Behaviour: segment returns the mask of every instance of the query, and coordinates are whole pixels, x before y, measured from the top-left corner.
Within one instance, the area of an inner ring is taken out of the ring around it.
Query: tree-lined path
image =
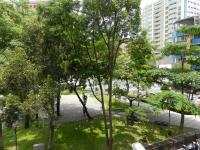
[[[59,121],[63,122],[68,121],[80,120],[85,118],[87,117],[83,115],[82,106],[78,100],[77,96],[75,95],[62,95],[61,98],[61,114],[62,114],[59,120]],[[90,114],[93,116],[103,113],[101,111],[101,106],[99,102],[94,98],[88,96],[87,106]],[[200,116],[189,115],[185,115],[185,121],[184,126],[187,127],[198,129],[200,129]],[[156,114],[150,113],[148,115],[148,117],[151,122],[156,121],[164,122],[167,123],[169,119],[167,110],[163,111],[162,110],[158,116],[154,115]],[[171,125],[174,125],[179,126],[181,118],[181,115],[178,113],[171,111]],[[146,109],[150,109],[153,107],[148,104],[144,103],[141,102],[140,108],[141,107]],[[137,101],[134,101],[133,103],[136,107],[137,105]],[[122,115],[122,117],[125,117],[124,113],[117,113]],[[130,101],[126,100],[120,100],[127,103]]]
[[[185,115],[185,120],[184,127],[188,127],[198,129],[200,129],[200,116],[189,115]],[[154,115],[156,114],[149,113],[148,116],[149,120],[153,122],[154,121],[158,121],[167,123],[169,119],[169,115],[167,110],[163,111],[162,110],[158,116]],[[171,111],[171,125],[174,125],[179,126],[181,118],[181,114]],[[141,107],[147,109],[152,109],[152,106],[148,104],[141,102],[140,108]],[[137,106],[137,101],[135,101],[134,100],[133,105]],[[130,101],[126,100],[124,100],[128,102]]]
[[[60,116],[59,121],[63,122],[68,121],[72,121],[77,120],[86,119],[86,116],[83,115],[83,111],[82,106],[78,99],[76,95],[62,95],[61,98],[61,118]],[[91,116],[95,116],[96,115],[101,114],[101,104],[94,98],[88,96],[87,104],[86,105]]]

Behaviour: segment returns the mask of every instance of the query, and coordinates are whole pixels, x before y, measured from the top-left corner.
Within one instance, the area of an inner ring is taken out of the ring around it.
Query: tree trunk
[[[54,127],[55,129],[54,124],[54,119],[55,121],[54,114],[54,99],[52,99],[51,102],[51,111],[50,109],[51,112],[49,114],[49,133],[48,146],[48,150],[54,150],[55,149],[54,146]]]
[[[181,118],[180,125],[180,129],[183,129],[184,125],[184,115],[185,114],[181,113]],[[182,59],[181,57],[182,63],[181,61],[182,65],[182,69],[181,67],[182,74],[184,70],[184,57],[182,56],[181,55]],[[184,88],[183,83],[182,81],[181,88],[181,92],[183,96],[184,94]]]
[[[183,129],[184,125],[184,114],[182,112],[181,116],[180,127],[178,128]]]
[[[54,114],[52,114],[49,119],[50,119],[49,122],[49,137],[48,146],[48,150],[54,150],[54,127],[55,129],[54,124]]]
[[[37,112],[35,115],[35,119],[38,120],[39,116]]]
[[[97,78],[98,81],[100,90],[102,103],[101,102],[102,106],[102,109],[104,121],[105,130],[106,140],[106,146],[108,150],[109,146],[109,141],[108,130],[107,119],[105,105],[103,91],[103,89],[100,77]]]
[[[131,108],[133,106],[132,102],[133,104],[133,100],[131,99],[129,99],[129,104]]]
[[[78,93],[75,87],[74,89],[73,89],[77,96],[79,100],[82,105],[84,110],[85,110],[86,115],[88,119],[88,120],[92,120],[93,119],[90,115],[86,106]]]
[[[24,118],[25,116],[24,121],[24,128],[26,129],[30,127],[30,115],[29,114],[25,114]]]
[[[110,72],[109,83],[109,91],[108,89],[109,93],[108,91],[109,95],[109,150],[112,150],[113,144],[113,138],[112,134],[113,130],[112,125],[112,71]]]
[[[0,150],[3,150],[4,149],[3,142],[3,134],[2,125],[2,121],[0,119]]]
[[[194,91],[193,89],[191,99],[194,100]]]
[[[129,83],[128,79],[124,80],[126,81],[126,85],[127,95],[129,92],[129,88],[130,90]]]
[[[137,94],[138,106],[139,108],[140,102],[139,98],[139,94],[140,88],[139,90],[140,86],[140,83],[138,79],[137,84],[138,82],[137,87]]]
[[[56,113],[57,111],[57,116],[60,116],[60,98],[61,98],[60,94],[61,94],[60,84],[59,82],[57,93],[57,101],[56,106],[57,108]]]
[[[169,111],[169,115],[168,113],[169,117],[169,127],[171,123],[171,118],[170,109]]]

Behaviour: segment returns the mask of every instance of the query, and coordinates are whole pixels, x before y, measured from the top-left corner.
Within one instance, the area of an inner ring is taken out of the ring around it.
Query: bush
[[[163,84],[161,88],[161,90],[170,90],[169,87],[169,85],[165,84]]]
[[[127,96],[128,92],[125,90],[121,89],[118,87],[117,87],[113,89],[113,95],[122,96]]]
[[[144,110],[138,107],[130,107],[128,110],[128,114],[126,118],[127,120],[126,119],[127,124],[131,125],[135,122],[139,121],[143,122],[147,121],[147,112]]]

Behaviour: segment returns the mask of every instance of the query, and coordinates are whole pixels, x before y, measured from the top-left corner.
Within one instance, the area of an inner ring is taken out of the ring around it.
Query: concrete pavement
[[[81,104],[78,99],[76,95],[61,95],[61,104],[60,102],[61,110],[61,118],[60,116],[59,121],[63,122],[68,121],[80,120],[86,118],[85,114],[84,116],[83,113],[83,109]],[[86,105],[91,116],[95,116],[96,115],[101,114],[101,104],[94,98],[88,96],[87,104]]]
[[[59,121],[63,122],[68,121],[78,120],[86,118],[87,117],[83,115],[83,111],[82,106],[78,99],[76,95],[62,95],[61,98],[61,115],[62,115],[59,119]],[[91,115],[92,116],[99,115],[97,114],[102,114],[101,108],[101,104],[94,98],[88,96],[87,105],[89,112]],[[200,116],[189,115],[185,115],[185,122],[184,126],[187,127],[198,129],[200,129]],[[155,121],[168,122],[169,118],[168,116],[168,112],[167,110],[165,111],[161,111],[161,112],[158,117],[152,113],[148,114],[149,120],[151,121]],[[171,110],[171,125],[174,125],[179,126],[181,118],[181,116],[179,113],[173,112]],[[152,109],[152,106],[148,104],[141,102],[140,105],[140,107],[147,109]],[[127,103],[130,102],[125,98],[120,101]],[[135,101],[132,103],[137,106],[137,102]]]

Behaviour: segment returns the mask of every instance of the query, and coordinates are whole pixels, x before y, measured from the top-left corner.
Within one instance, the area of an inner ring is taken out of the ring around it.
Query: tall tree
[[[128,37],[137,32],[140,22],[140,0],[131,0],[127,1],[117,0],[101,0],[103,1],[96,0],[90,1],[92,0],[83,0],[83,13],[88,17],[89,21],[89,25],[92,25],[91,37],[96,33],[103,39],[103,43],[106,47],[106,53],[108,68],[107,74],[108,80],[109,105],[108,122],[108,131],[107,131],[109,139],[107,143],[107,149],[112,149],[113,142],[113,138],[112,133],[113,135],[112,114],[112,90],[113,72],[115,68],[116,64],[116,60],[120,49],[120,45],[127,41]]]
[[[5,94],[9,94],[10,93],[14,95],[19,97],[21,103],[25,102],[30,91],[34,90],[37,83],[38,67],[34,64],[29,61],[27,56],[24,50],[20,48],[17,48],[16,50],[8,54],[6,58],[7,58],[7,62],[3,67],[2,71],[2,75],[1,80],[2,78],[3,87],[6,92]],[[24,115],[24,127],[27,128],[29,127],[29,121],[30,119],[29,112],[25,112]]]
[[[54,108],[57,95],[57,92],[56,87],[55,89],[57,83],[49,76],[45,79],[39,91],[38,96],[39,103],[40,103],[43,109],[47,114],[49,119],[49,134],[48,139],[49,137],[48,144],[48,150],[54,150],[55,148],[55,143],[54,145],[55,139],[55,131],[54,133],[55,127],[55,121]]]
[[[128,45],[128,51],[130,55],[131,59],[131,70],[133,75],[131,76],[133,77],[132,81],[136,83],[137,91],[137,95],[138,105],[139,107],[140,97],[140,90],[142,83],[145,83],[145,79],[147,81],[145,78],[144,73],[145,72],[149,69],[152,68],[151,60],[153,56],[153,48],[151,44],[148,40],[145,31],[141,31],[143,32],[139,33],[132,37],[132,38],[129,44]]]

